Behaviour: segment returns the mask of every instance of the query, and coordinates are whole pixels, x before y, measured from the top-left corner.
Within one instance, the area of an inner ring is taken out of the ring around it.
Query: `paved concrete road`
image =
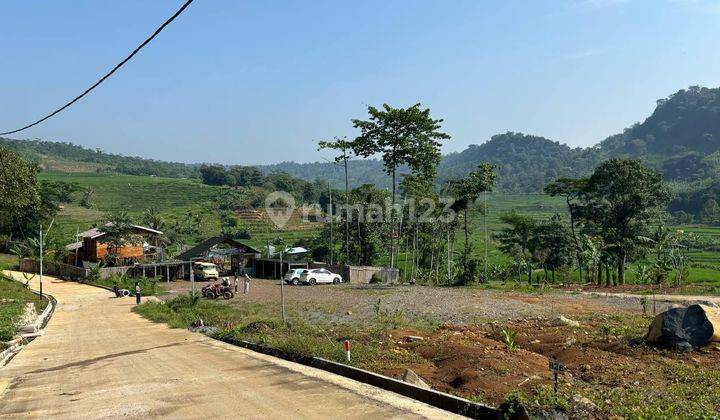
[[[0,417],[95,418],[170,416],[177,418],[412,418],[416,417],[449,418],[451,414],[401,396],[322,371],[221,343],[200,335],[150,322],[131,312],[134,298],[115,299],[109,292],[89,286],[45,277],[44,290],[56,297],[59,304],[43,336],[39,337],[25,348],[0,371]],[[18,273],[8,273],[20,279]],[[36,280],[31,286],[37,289]]]

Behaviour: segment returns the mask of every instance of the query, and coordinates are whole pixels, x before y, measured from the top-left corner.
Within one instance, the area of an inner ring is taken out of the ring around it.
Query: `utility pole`
[[[40,263],[39,276],[40,274],[39,280],[39,284],[40,298],[42,301],[43,295],[43,237],[42,226],[41,224],[39,234],[39,259]]]
[[[331,161],[323,157],[321,158],[335,165],[338,165],[340,161],[343,161],[345,181],[345,200],[346,204],[345,237],[345,249],[346,265],[350,265],[349,234],[349,220],[351,212],[349,207],[350,203],[348,171],[348,161],[349,157],[347,152],[352,143],[347,141],[345,137],[341,138],[335,137],[332,142],[324,141],[319,142],[319,146],[318,151],[327,148],[339,150],[343,153],[332,161]]]
[[[79,246],[78,248],[77,242],[79,242],[79,228],[76,228],[75,243],[76,241],[75,256],[75,266],[78,266],[78,252]]]
[[[194,274],[193,265],[191,261],[190,266],[190,275],[191,287],[192,295],[195,296],[195,289]]]
[[[344,172],[345,178],[345,200],[346,204],[345,227],[345,247],[346,259],[345,264],[349,266],[350,264],[349,239],[349,229],[350,207],[349,183],[348,180],[348,158],[345,147],[343,147]]]
[[[328,218],[330,226],[330,239],[329,237],[330,242],[329,246],[330,258],[330,265],[333,265],[333,250],[334,246],[333,239],[333,216],[332,195],[332,191],[329,180],[328,182],[329,200]]]
[[[484,271],[485,281],[489,283],[488,272],[488,240],[487,217],[488,210],[487,201],[487,191],[483,191],[484,199],[484,209],[483,213],[484,229],[485,242],[484,251],[485,256],[484,260]]]
[[[447,234],[447,274],[448,282],[451,282],[451,258],[450,237],[450,230],[448,227]]]
[[[281,301],[281,314],[283,323],[287,322],[286,321],[285,309],[284,290],[284,281],[282,273],[283,261],[283,254],[284,250],[280,250],[280,279]]]

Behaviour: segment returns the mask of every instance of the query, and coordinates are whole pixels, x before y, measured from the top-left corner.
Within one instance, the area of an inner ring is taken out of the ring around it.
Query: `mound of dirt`
[[[247,333],[256,333],[266,331],[274,330],[274,326],[262,321],[255,321],[257,322],[252,322],[248,324],[242,328],[242,332]]]

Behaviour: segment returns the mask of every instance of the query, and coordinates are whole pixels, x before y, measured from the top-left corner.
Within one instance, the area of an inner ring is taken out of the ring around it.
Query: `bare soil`
[[[390,352],[413,352],[417,361],[402,368],[390,367],[381,372],[400,379],[405,368],[410,368],[435,389],[496,405],[516,391],[531,393],[541,385],[551,385],[554,379],[548,365],[553,358],[565,363],[566,372],[560,376],[561,388],[573,395],[619,388],[629,390],[638,389],[660,392],[677,381],[674,369],[684,366],[720,370],[720,345],[713,344],[699,351],[684,353],[650,347],[644,344],[642,338],[652,317],[653,308],[643,308],[637,299],[596,296],[563,292],[545,293],[526,293],[468,288],[437,288],[417,286],[342,285],[338,286],[285,286],[286,304],[303,312],[308,318],[334,322],[360,322],[372,320],[379,300],[381,307],[401,311],[412,326],[418,320],[433,321],[438,328],[410,327],[387,331],[388,339],[393,345]],[[254,280],[249,295],[239,295],[234,301],[278,302],[279,290],[277,282],[269,280]],[[501,327],[516,332],[515,349],[509,349],[500,336]],[[597,406],[592,407],[573,417],[590,418],[607,416]],[[555,324],[558,314],[579,321],[580,327]],[[170,283],[168,298],[187,288],[187,283]],[[671,306],[669,302],[658,302],[654,310],[660,312]],[[403,338],[411,335],[424,337],[421,341],[408,342]]]

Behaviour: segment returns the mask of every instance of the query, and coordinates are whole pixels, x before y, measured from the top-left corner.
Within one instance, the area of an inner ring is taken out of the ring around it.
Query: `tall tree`
[[[582,203],[578,208],[578,216],[599,235],[603,237],[605,243],[612,244],[612,249],[617,265],[617,276],[619,284],[624,284],[625,276],[625,267],[628,256],[644,245],[640,238],[646,234],[648,224],[669,201],[671,197],[670,189],[663,183],[661,174],[650,168],[646,167],[638,160],[610,159],[597,167],[583,188],[581,198]]]
[[[485,162],[480,164],[464,178],[457,180],[452,180],[447,183],[452,193],[456,194],[457,198],[452,207],[455,211],[463,213],[464,244],[463,257],[463,267],[467,269],[470,253],[468,214],[480,194],[492,190],[497,175],[495,170],[495,166]],[[483,208],[483,213],[488,210]]]
[[[22,158],[19,154],[12,151],[0,145],[0,234],[27,239],[34,236],[42,222],[53,217],[57,209],[57,202],[52,199],[57,196],[47,189],[40,189],[37,179],[38,166]]]
[[[518,250],[520,250],[526,262],[526,270],[528,278],[528,282],[532,283],[532,260],[539,244],[536,238],[538,224],[532,217],[511,212],[500,217],[500,221],[508,225],[494,236],[500,241],[500,250],[508,254],[512,254]]]
[[[344,168],[345,190],[345,197],[346,205],[352,204],[349,200],[350,196],[348,174],[348,162],[350,155],[349,153],[352,149],[352,143],[345,138],[341,138],[335,137],[333,141],[320,141],[318,144],[318,150],[326,149],[332,149],[340,152],[340,154],[334,158],[336,164],[342,162]],[[350,246],[349,242],[350,230],[349,226],[350,222],[350,218],[345,216],[345,263],[349,265],[350,263]]]
[[[577,209],[577,199],[580,195],[587,182],[587,179],[559,178],[556,181],[546,186],[544,192],[552,196],[562,196],[565,198],[570,220],[570,227],[577,260],[578,261],[579,275],[581,282],[583,279],[583,267],[584,263],[582,250],[576,229]]]
[[[552,283],[556,280],[555,271],[564,266],[568,266],[572,264],[574,251],[570,232],[560,216],[556,214],[551,217],[537,226],[536,235],[538,243],[537,248],[543,251],[541,264],[547,280],[547,269],[552,273]]]
[[[449,139],[449,135],[440,131],[442,119],[434,119],[430,117],[430,108],[422,109],[420,103],[407,108],[394,108],[386,104],[380,109],[368,106],[369,120],[353,119],[354,127],[360,129],[361,133],[352,143],[354,153],[359,156],[368,157],[381,154],[385,172],[392,177],[392,192],[390,218],[391,230],[390,251],[391,267],[395,266],[395,223],[396,175],[397,169],[402,165],[408,165],[414,173],[429,178],[434,178],[441,157],[440,152],[441,141]]]

